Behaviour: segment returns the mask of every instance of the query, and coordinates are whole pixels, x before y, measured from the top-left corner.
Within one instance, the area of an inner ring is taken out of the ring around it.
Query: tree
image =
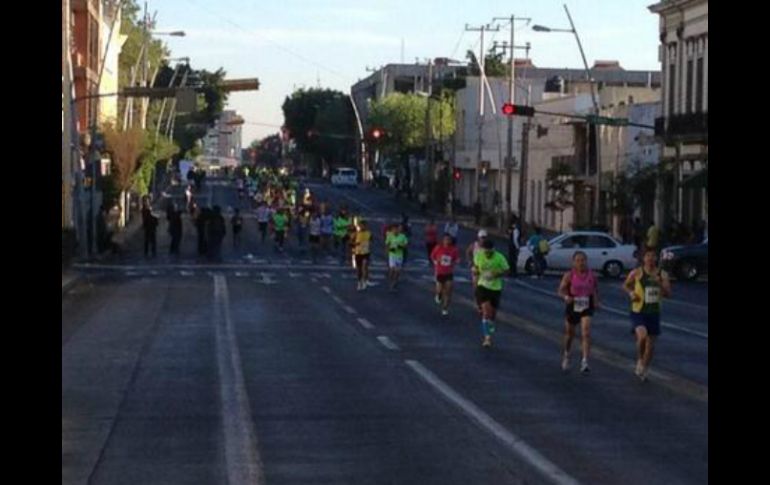
[[[180,148],[173,141],[161,136],[156,137],[154,133],[150,130],[145,130],[145,141],[142,153],[140,157],[140,167],[135,173],[132,188],[142,196],[148,194],[152,178],[156,171],[157,162],[167,160],[180,152]]]
[[[332,166],[347,162],[355,157],[355,117],[349,97],[341,92],[328,89],[312,88],[296,90],[291,96],[286,98],[282,106],[286,126],[290,138],[295,141],[299,150],[310,155],[314,163],[314,169],[317,173],[322,164],[326,163]]]
[[[139,166],[139,162],[145,142],[145,132],[136,126],[124,131],[119,131],[109,123],[104,130],[106,150],[110,155],[112,160],[112,176],[116,187],[120,192],[119,202],[120,206],[120,225],[124,226],[126,218],[126,194],[133,182],[133,177]]]
[[[546,177],[546,185],[550,196],[545,205],[546,209],[560,213],[560,221],[559,230],[563,233],[563,213],[568,208],[574,206],[574,172],[573,167],[565,163],[558,163],[547,170]]]
[[[489,77],[502,77],[508,75],[510,67],[503,59],[503,53],[496,53],[491,48],[489,52],[485,57],[485,65],[484,67],[485,75]],[[477,57],[473,51],[468,50],[465,57],[469,60],[470,66],[469,66],[471,75],[475,76],[479,76],[480,72],[480,68]]]

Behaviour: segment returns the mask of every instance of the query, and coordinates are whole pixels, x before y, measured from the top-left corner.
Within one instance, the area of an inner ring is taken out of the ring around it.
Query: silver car
[[[617,278],[621,276],[623,272],[636,266],[637,261],[634,255],[637,248],[633,245],[624,245],[607,233],[592,231],[576,231],[559,235],[548,241],[551,249],[545,257],[548,269],[565,270],[572,268],[572,259],[575,252],[579,250],[585,252],[588,258],[588,265],[592,270],[601,272],[610,277]],[[517,268],[529,274],[534,271],[534,261],[532,253],[528,247],[524,246],[520,251],[517,263]]]

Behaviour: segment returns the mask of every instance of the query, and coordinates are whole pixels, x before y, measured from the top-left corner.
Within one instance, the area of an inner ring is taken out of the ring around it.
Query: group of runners
[[[283,251],[287,232],[291,224],[296,224],[299,247],[307,242],[314,263],[320,253],[336,254],[342,264],[349,262],[356,272],[356,290],[365,292],[370,286],[370,263],[375,241],[371,228],[364,217],[351,215],[346,206],[340,206],[335,215],[326,203],[315,204],[307,188],[296,205],[270,206],[263,199],[257,209],[257,219],[263,243],[269,230],[273,233],[276,250]],[[636,336],[637,348],[636,374],[642,381],[647,379],[656,339],[660,334],[661,299],[671,296],[671,286],[668,276],[657,267],[657,251],[649,249],[644,252],[641,266],[630,272],[622,285],[630,300],[631,333]],[[593,315],[600,307],[598,279],[589,267],[586,252],[576,251],[573,256],[572,268],[561,276],[557,292],[564,301],[564,332],[561,353],[561,369],[566,372],[571,368],[571,349],[579,328],[581,343],[580,372],[590,372],[591,324]],[[473,292],[480,319],[481,345],[485,348],[491,347],[505,279],[511,269],[505,256],[494,248],[494,243],[484,229],[477,232],[477,239],[467,247],[464,255],[470,270]],[[432,297],[444,317],[448,315],[453,292],[453,280],[462,259],[458,246],[456,221],[448,222],[440,239],[435,223],[432,219],[426,226],[425,235],[426,254],[432,268],[435,284]],[[387,259],[387,287],[392,293],[397,290],[408,249],[411,230],[405,215],[402,221],[383,225],[382,238]]]

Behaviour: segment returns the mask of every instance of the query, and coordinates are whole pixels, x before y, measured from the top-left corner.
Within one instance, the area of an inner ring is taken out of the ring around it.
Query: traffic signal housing
[[[530,106],[521,105],[517,105],[507,102],[503,104],[501,111],[504,115],[509,116],[525,116],[530,117],[534,116],[535,112],[534,108]]]
[[[459,168],[455,168],[453,172],[453,176],[454,180],[459,181],[461,178],[461,171]]]

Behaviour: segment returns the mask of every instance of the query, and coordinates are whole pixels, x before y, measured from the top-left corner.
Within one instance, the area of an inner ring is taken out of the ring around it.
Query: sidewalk
[[[80,273],[75,273],[70,270],[65,270],[62,274],[62,296],[77,284],[81,277]]]

